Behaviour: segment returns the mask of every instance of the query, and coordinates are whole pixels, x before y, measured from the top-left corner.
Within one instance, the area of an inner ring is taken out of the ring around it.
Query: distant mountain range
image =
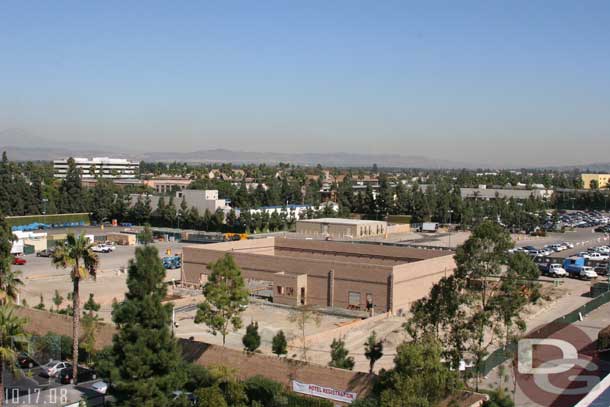
[[[480,162],[471,163],[436,159],[417,155],[348,153],[341,152],[317,153],[291,153],[235,151],[224,149],[203,150],[185,153],[175,152],[151,152],[123,150],[118,152],[116,148],[86,142],[72,143],[67,147],[43,138],[32,136],[19,129],[0,130],[0,151],[7,151],[10,160],[27,161],[49,161],[70,156],[90,157],[95,156],[106,156],[136,160],[168,162],[210,163],[257,164],[265,163],[269,164],[286,163],[310,166],[320,164],[324,166],[347,167],[369,167],[376,163],[378,167],[393,168],[451,169],[460,168],[475,169],[480,168],[497,168],[497,165],[491,165]],[[574,169],[596,171],[610,171],[610,162],[580,165],[568,165],[551,168],[560,169]]]

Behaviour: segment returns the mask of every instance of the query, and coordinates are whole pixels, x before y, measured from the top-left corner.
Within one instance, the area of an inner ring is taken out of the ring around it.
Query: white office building
[[[112,179],[135,179],[139,167],[139,163],[130,161],[126,159],[122,159],[103,157],[95,157],[93,158],[74,158],[77,167],[81,172],[81,179],[88,179],[101,178]],[[68,170],[68,159],[53,160],[55,178],[65,178]]]

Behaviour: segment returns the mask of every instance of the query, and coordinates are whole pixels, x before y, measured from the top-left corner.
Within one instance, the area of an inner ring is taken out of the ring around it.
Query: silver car
[[[67,367],[72,367],[68,362],[58,361],[51,360],[47,363],[41,366],[41,370],[40,375],[44,377],[55,377],[59,372],[61,370]]]

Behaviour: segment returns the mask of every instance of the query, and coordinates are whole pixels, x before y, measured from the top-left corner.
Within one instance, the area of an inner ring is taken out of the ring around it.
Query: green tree
[[[442,360],[441,344],[431,337],[425,337],[418,341],[406,342],[397,347],[397,354],[394,359],[395,367],[388,371],[381,370],[379,382],[375,390],[379,398],[379,405],[383,407],[430,407],[435,406],[441,401],[452,395],[460,386],[459,379],[456,372],[451,370]]]
[[[82,189],[80,169],[77,167],[74,159],[71,157],[67,160],[68,167],[65,178],[62,181],[59,189],[60,203],[60,211],[64,213],[77,213],[83,211],[83,202],[84,204]]]
[[[197,398],[196,407],[228,407],[228,405],[224,398],[223,393],[217,386],[207,387],[198,389],[194,392],[194,396]]]
[[[528,304],[537,300],[540,296],[538,279],[540,274],[538,268],[529,255],[522,253],[516,253],[509,258],[507,269],[497,293],[493,298],[491,306],[495,311],[499,320],[504,326],[504,333],[505,345],[509,344],[515,335],[519,335],[525,331],[526,325],[522,317],[523,310]]]
[[[234,257],[227,253],[220,259],[208,265],[208,269],[213,272],[208,276],[208,281],[203,288],[203,293],[205,297],[205,301],[199,305],[195,319],[195,323],[205,323],[215,336],[219,332],[222,336],[224,345],[226,341],[226,335],[230,332],[231,326],[235,331],[243,325],[240,315],[248,304],[248,292],[239,268],[235,262]]]
[[[505,394],[501,389],[490,394],[490,399],[485,401],[482,405],[482,407],[514,407],[515,405],[511,399],[509,395]]]
[[[59,311],[64,300],[64,297],[60,295],[59,291],[56,289],[54,293],[54,297],[53,297],[52,301],[55,306],[56,311]]]
[[[476,376],[476,386],[478,390],[479,373],[488,348],[497,338],[498,333],[494,323],[496,314],[493,305],[493,298],[497,294],[495,286],[489,282],[500,276],[503,268],[508,262],[508,250],[513,247],[513,243],[508,233],[499,224],[489,221],[484,221],[473,230],[472,234],[463,245],[457,248],[455,259],[457,264],[457,268],[454,274],[458,279],[470,282],[465,284],[462,293],[464,302],[471,309],[466,319],[463,332],[468,334],[465,342],[469,351],[474,357]],[[490,329],[492,333],[486,342],[486,334]]]
[[[308,346],[306,334],[307,326],[312,323],[319,327],[321,320],[320,314],[310,305],[302,305],[295,309],[289,314],[288,319],[291,323],[295,324],[300,334],[301,344],[301,355],[304,361],[308,359]]]
[[[73,326],[73,377],[76,384],[77,379],[80,327],[80,281],[89,277],[95,278],[98,265],[98,257],[92,250],[93,244],[82,234],[77,237],[72,233],[69,233],[66,240],[57,244],[55,250],[52,255],[51,262],[58,268],[69,268],[73,286],[72,294]]]
[[[169,404],[168,396],[173,391],[182,387],[186,381],[180,350],[170,328],[172,311],[172,304],[162,304],[167,289],[163,283],[165,274],[157,249],[151,245],[136,248],[135,259],[129,261],[127,284],[128,290],[124,301],[113,306],[112,316],[118,332],[113,338],[112,355],[111,363],[105,364],[110,371],[110,377],[124,406],[165,406]]]
[[[139,241],[145,245],[150,244],[153,242],[153,235],[152,230],[150,224],[146,223],[148,224],[145,224],[143,229],[139,234],[138,232],[137,238]]]
[[[272,352],[278,356],[284,355],[287,354],[287,340],[283,331],[284,330],[281,330],[273,337],[272,342]]]
[[[21,318],[14,314],[14,308],[9,304],[2,304],[0,307],[0,393],[0,405],[4,405],[5,390],[3,381],[5,368],[15,372],[16,357],[19,346],[25,342],[26,336],[24,329],[26,320]]]
[[[100,304],[95,301],[93,293],[90,293],[88,299],[85,303],[83,307],[85,313],[89,314],[94,315],[100,310],[101,306]]]
[[[343,369],[352,370],[354,366],[355,362],[353,357],[349,356],[349,351],[345,347],[345,340],[334,338],[330,346],[331,350],[330,354],[331,360],[329,366]]]
[[[39,303],[33,308],[40,310],[45,310],[45,307],[43,295],[41,293]]]
[[[19,293],[19,287],[24,285],[23,281],[20,279],[21,271],[15,271],[10,268],[0,275],[0,303],[13,303],[17,300]]]
[[[253,321],[246,328],[246,332],[242,339],[242,342],[246,351],[251,352],[255,352],[260,346],[261,342],[261,338],[258,332],[258,323]]]
[[[377,338],[375,331],[372,331],[364,345],[365,347],[365,356],[369,362],[369,373],[373,373],[374,365],[383,355],[383,342]]]
[[[12,258],[11,251],[13,239],[13,235],[9,227],[1,213],[0,214],[0,303],[5,303],[14,302],[17,298],[20,286],[24,284],[20,278],[20,271],[13,271],[11,267]]]

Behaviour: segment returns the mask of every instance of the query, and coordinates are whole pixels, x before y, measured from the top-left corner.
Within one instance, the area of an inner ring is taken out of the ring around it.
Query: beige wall
[[[590,189],[590,184],[592,180],[597,180],[599,188],[605,188],[609,186],[610,174],[581,174],[581,178],[583,182],[583,189]]]
[[[38,238],[36,239],[23,239],[23,243],[26,245],[30,245],[34,247],[34,249],[36,252],[47,249],[47,239],[45,238]]]
[[[417,262],[395,266],[393,272],[393,298],[392,311],[397,314],[409,311],[411,303],[420,298],[427,296],[432,286],[442,278],[453,274],[456,265],[453,255],[445,255],[445,256],[424,260]]]
[[[244,278],[249,278],[267,281],[273,281],[277,272],[285,272],[289,274],[307,274],[307,303],[312,304],[326,306],[328,301],[328,273],[333,269],[335,273],[335,296],[334,306],[347,307],[348,303],[348,291],[369,292],[373,294],[379,304],[385,309],[387,305],[387,279],[393,269],[389,266],[384,266],[354,263],[347,263],[316,259],[305,260],[298,258],[279,256],[272,256],[235,251],[232,253],[243,274]],[[223,256],[226,252],[205,249],[211,245],[196,247],[188,246],[183,248],[183,273],[186,284],[199,284],[201,274],[208,274],[207,265]],[[364,307],[364,298],[361,303]]]
[[[388,234],[403,233],[410,233],[411,231],[411,225],[409,224],[390,224],[392,225],[388,225],[387,230]]]
[[[276,286],[289,287],[298,292],[301,286],[306,287],[306,303],[314,305],[329,306],[330,272],[334,274],[332,301],[333,307],[366,309],[367,295],[371,296],[376,312],[396,311],[408,307],[411,302],[428,294],[431,285],[443,276],[446,268],[450,273],[453,268],[453,259],[449,252],[345,243],[282,239],[263,239],[194,246],[188,246],[183,249],[183,283],[198,286],[209,272],[207,265],[221,257],[228,251],[232,253],[245,278],[273,282],[273,297],[282,304],[296,304],[299,299],[278,294]],[[394,289],[388,284],[392,274],[394,279]],[[350,304],[350,292],[353,300],[359,298],[358,303]],[[394,298],[394,307],[390,303],[391,294]],[[418,261],[414,257],[428,259]]]
[[[302,234],[314,236],[330,236],[334,238],[361,238],[369,236],[378,236],[387,234],[387,223],[383,221],[364,221],[352,224],[343,224],[326,222],[320,221],[321,222],[307,220],[309,221],[297,221],[296,226],[296,232]]]
[[[120,245],[135,245],[136,243],[136,235],[123,233],[111,233],[106,236],[107,241],[113,242]]]

